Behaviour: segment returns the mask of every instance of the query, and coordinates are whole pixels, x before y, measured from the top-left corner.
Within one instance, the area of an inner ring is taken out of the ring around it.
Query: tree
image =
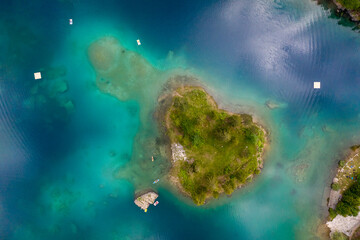
[[[345,234],[338,232],[336,232],[331,235],[331,240],[348,240],[348,238]]]
[[[341,167],[345,166],[345,162],[346,164],[345,160],[341,160],[339,163],[340,168]]]
[[[331,188],[336,191],[338,191],[340,189],[340,185],[337,183],[332,183]]]

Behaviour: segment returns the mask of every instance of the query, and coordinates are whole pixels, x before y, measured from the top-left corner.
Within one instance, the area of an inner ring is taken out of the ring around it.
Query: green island
[[[262,158],[264,147],[266,143],[266,133],[264,129],[253,121],[252,116],[245,114],[235,114],[219,109],[215,101],[201,87],[191,87],[187,86],[176,89],[172,94],[172,98],[171,103],[165,115],[165,123],[168,135],[171,140],[173,165],[170,173],[170,177],[175,184],[198,205],[204,204],[206,200],[212,197],[217,198],[223,192],[229,195],[235,190],[251,180],[255,174],[259,174],[263,164]]]
[[[360,220],[359,216],[360,198],[360,145],[351,146],[351,154],[343,160],[339,161],[336,175],[332,182],[330,196],[328,200],[329,214],[327,225],[331,229],[330,239],[360,239]]]

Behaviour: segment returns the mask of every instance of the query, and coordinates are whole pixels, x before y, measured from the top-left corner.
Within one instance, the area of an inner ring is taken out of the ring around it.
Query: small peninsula
[[[171,96],[171,102],[166,112],[164,122],[171,142],[172,156],[172,168],[170,172],[170,179],[179,187],[182,192],[191,197],[195,204],[200,205],[204,204],[206,200],[212,197],[216,198],[223,192],[229,195],[236,189],[240,187],[252,179],[254,175],[259,174],[263,164],[262,157],[266,139],[266,132],[261,126],[253,122],[252,116],[245,114],[235,114],[219,109],[215,101],[204,89],[197,87],[184,86],[176,89]]]
[[[330,195],[328,200],[329,214],[329,218],[326,224],[331,231],[330,236],[333,240],[338,236],[343,235],[343,239],[347,239],[348,236],[352,239],[359,239],[360,235],[360,216],[359,212],[360,200],[360,181],[359,177],[360,171],[360,146],[352,146],[350,155],[345,160],[341,160],[339,163],[336,175],[332,181]]]

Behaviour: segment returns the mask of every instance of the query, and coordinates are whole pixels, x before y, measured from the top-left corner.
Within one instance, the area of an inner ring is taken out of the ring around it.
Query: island
[[[178,186],[181,191],[192,199],[195,204],[202,205],[209,198],[218,198],[220,193],[232,194],[235,189],[239,188],[251,180],[255,175],[260,173],[263,166],[262,156],[266,140],[266,131],[258,124],[254,123],[251,115],[245,114],[236,114],[219,109],[213,98],[202,87],[184,86],[176,89],[169,95],[170,101],[164,115],[164,122],[167,134],[170,140],[172,153],[172,166],[170,173],[171,182]]]
[[[337,7],[337,11],[349,15],[351,20],[355,22],[360,22],[360,0],[332,0],[336,6]]]
[[[328,199],[329,215],[326,225],[330,230],[330,235],[331,239],[360,239],[360,212],[359,214],[360,198],[360,145],[351,147],[349,155],[345,159],[340,161],[338,165],[336,175],[332,181],[330,194]]]

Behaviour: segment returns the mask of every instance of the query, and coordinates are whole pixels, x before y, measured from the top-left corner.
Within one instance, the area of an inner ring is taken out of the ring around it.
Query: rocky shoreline
[[[185,151],[183,147],[180,143],[173,143],[171,144],[172,156],[172,160],[173,162],[180,161],[187,161],[187,157]]]
[[[337,0],[332,0],[332,1],[335,5],[337,9],[337,13],[341,13],[346,15],[349,16],[350,20],[356,23],[360,24],[360,11],[356,11],[347,9]]]
[[[340,161],[337,171],[336,175],[333,179],[332,184],[332,189],[330,190],[327,207],[330,211],[335,211],[336,207],[338,203],[342,197],[342,193],[352,184],[347,182],[351,180],[352,174],[356,174],[356,168],[358,168],[359,162],[357,158],[359,157],[359,149],[355,150],[352,151],[344,160]],[[336,233],[340,233],[344,234],[349,237],[351,237],[355,231],[359,228],[360,224],[360,213],[356,216],[347,216],[345,217],[339,214],[332,219],[331,217],[327,220],[326,225],[330,231],[330,237]]]

